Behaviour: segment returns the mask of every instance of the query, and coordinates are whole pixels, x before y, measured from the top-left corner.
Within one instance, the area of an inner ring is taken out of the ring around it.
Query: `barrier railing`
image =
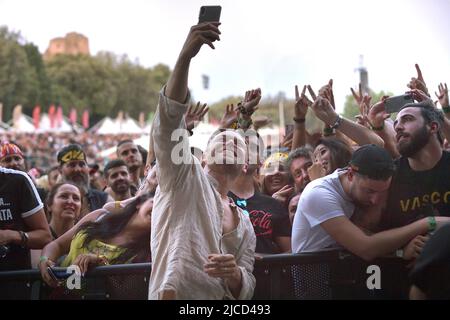
[[[391,257],[377,259],[369,263],[348,253],[340,251],[328,251],[315,253],[268,255],[256,259],[254,272],[257,282],[254,299],[406,299],[408,286],[408,271],[405,261],[399,258]],[[88,272],[81,282],[81,290],[70,290],[63,286],[55,290],[45,285],[42,280],[38,270],[24,270],[0,272],[0,299],[30,299],[35,300],[58,299],[147,299],[148,283],[151,267],[150,263],[115,265],[98,267]],[[372,271],[368,266],[375,266],[376,271]]]

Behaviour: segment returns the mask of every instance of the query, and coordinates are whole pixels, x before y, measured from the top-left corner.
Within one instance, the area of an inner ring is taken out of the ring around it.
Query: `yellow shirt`
[[[108,261],[112,261],[118,257],[126,251],[126,249],[119,246],[108,244],[101,241],[95,239],[91,241],[86,245],[84,242],[86,237],[85,233],[81,231],[77,233],[75,237],[72,240],[69,253],[61,264],[61,267],[67,267],[71,265],[79,255],[84,254],[90,254],[101,255],[105,256]]]

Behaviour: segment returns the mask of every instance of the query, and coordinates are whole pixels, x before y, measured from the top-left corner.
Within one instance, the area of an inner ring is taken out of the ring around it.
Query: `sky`
[[[271,1],[251,0],[198,1],[194,0],[38,0],[0,0],[0,25],[6,25],[10,30],[19,31],[26,40],[37,45],[41,53],[45,52],[51,39],[75,31],[88,37],[92,55],[100,51],[109,51],[120,55],[126,54],[131,60],[149,68],[161,62],[173,67],[190,27],[197,23],[199,8],[203,5],[222,5],[221,41],[215,44],[216,51],[204,46],[191,65],[189,84],[195,99],[212,103],[231,95],[241,95],[248,89],[260,87],[264,96],[285,92],[288,98],[294,98],[294,85],[311,84],[316,90],[333,77],[336,103],[340,112],[350,87],[357,87],[359,80],[357,69],[363,54],[363,64],[369,71],[369,86],[376,91],[384,90],[399,94],[403,93],[410,78],[417,75],[413,64],[419,63],[430,92],[434,92],[440,82],[450,82],[450,0],[284,0]],[[201,74],[210,76],[210,89],[205,91],[202,87]]]

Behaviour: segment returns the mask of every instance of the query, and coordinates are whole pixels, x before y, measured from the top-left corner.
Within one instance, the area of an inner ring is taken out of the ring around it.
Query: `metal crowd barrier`
[[[267,255],[256,259],[254,272],[257,282],[254,299],[407,299],[408,286],[408,275],[409,271],[404,260],[393,257],[387,257],[368,262],[343,251],[328,251],[315,253]],[[23,299],[30,300],[67,299],[124,299],[143,300],[147,299],[148,283],[151,267],[151,263],[116,265],[98,267],[88,272],[81,282],[81,290],[70,290],[64,287],[60,287],[56,289],[50,288],[44,284],[38,270],[25,270],[0,272],[0,299]],[[368,288],[367,280],[373,274],[367,271],[370,265],[379,267],[380,288]]]

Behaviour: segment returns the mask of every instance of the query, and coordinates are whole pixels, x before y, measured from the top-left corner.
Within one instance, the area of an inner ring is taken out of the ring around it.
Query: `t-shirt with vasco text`
[[[382,229],[387,229],[399,227],[409,224],[421,218],[433,215],[450,216],[450,153],[444,151],[439,162],[432,169],[423,171],[415,171],[411,169],[407,158],[403,157],[399,158],[396,162],[397,170],[392,180],[389,192],[386,208],[383,213],[381,225]]]

